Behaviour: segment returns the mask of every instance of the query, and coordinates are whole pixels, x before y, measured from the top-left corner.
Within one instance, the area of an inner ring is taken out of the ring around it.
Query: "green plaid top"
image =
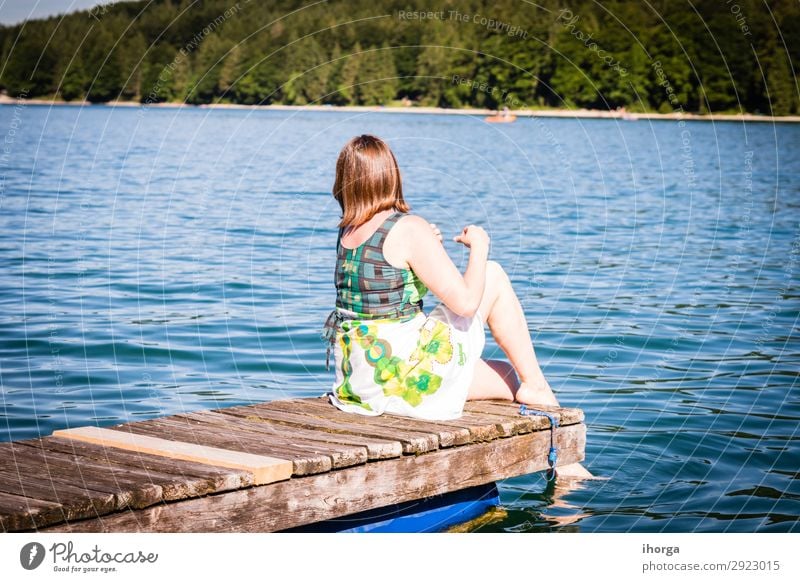
[[[335,274],[335,283],[337,291],[336,307],[349,310],[365,318],[388,318],[407,319],[422,311],[423,297],[427,292],[427,288],[411,269],[398,269],[387,262],[383,254],[383,243],[390,229],[404,213],[395,211],[386,219],[370,238],[357,248],[347,249],[341,245],[342,227],[337,238],[337,260]]]

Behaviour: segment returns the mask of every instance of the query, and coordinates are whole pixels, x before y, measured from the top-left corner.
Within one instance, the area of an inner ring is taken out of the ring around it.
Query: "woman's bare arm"
[[[398,224],[402,229],[407,251],[406,262],[430,291],[455,313],[467,317],[472,317],[478,308],[484,292],[489,242],[487,234],[479,227],[471,226],[454,239],[470,247],[470,255],[466,272],[462,275],[448,255],[428,222],[420,216],[408,215]]]

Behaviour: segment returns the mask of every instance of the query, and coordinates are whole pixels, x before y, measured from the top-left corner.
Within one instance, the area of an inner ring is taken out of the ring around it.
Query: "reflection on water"
[[[68,426],[115,423],[186,411],[325,392],[331,382],[318,332],[335,298],[332,283],[337,206],[329,194],[337,151],[350,136],[370,131],[390,140],[404,172],[404,188],[413,210],[441,226],[449,253],[463,269],[467,256],[449,239],[467,223],[483,224],[492,236],[491,257],[505,266],[524,305],[542,365],[562,404],[584,408],[588,426],[587,467],[605,479],[549,491],[542,475],[518,477],[500,485],[506,515],[482,525],[479,531],[797,531],[800,491],[798,472],[800,260],[800,126],[763,124],[644,122],[522,119],[501,128],[471,117],[341,113],[83,108],[25,107],[2,177],[0,196],[0,350],[1,440],[29,438]],[[8,128],[14,108],[0,106],[0,132]],[[484,357],[500,355],[489,341]]]

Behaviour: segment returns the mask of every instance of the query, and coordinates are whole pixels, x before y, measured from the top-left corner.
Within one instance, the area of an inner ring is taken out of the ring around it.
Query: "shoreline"
[[[185,103],[155,103],[145,104],[133,101],[112,101],[104,103],[92,103],[85,101],[72,101],[37,99],[15,99],[0,94],[0,105],[37,105],[79,107],[87,106],[163,108],[232,109],[276,111],[313,111],[372,112],[402,114],[423,114],[489,116],[497,114],[497,110],[474,108],[464,108],[369,106],[299,105],[287,105],[203,104],[197,105]],[[800,115],[784,116],[775,116],[751,114],[737,114],[655,113],[636,113],[612,110],[572,109],[523,109],[508,111],[512,116],[528,118],[568,118],[591,119],[653,120],[716,121],[791,123],[800,123]]]

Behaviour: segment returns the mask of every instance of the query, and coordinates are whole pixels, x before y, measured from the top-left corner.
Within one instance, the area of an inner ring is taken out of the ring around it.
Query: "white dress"
[[[446,420],[460,417],[473,379],[475,366],[482,353],[485,343],[484,327],[479,312],[470,318],[459,316],[443,304],[439,304],[426,316],[422,311],[406,321],[393,319],[351,319],[342,321],[335,337],[335,379],[330,399],[333,404],[344,411],[367,415],[393,414],[429,420]],[[346,318],[354,313],[338,309]]]

